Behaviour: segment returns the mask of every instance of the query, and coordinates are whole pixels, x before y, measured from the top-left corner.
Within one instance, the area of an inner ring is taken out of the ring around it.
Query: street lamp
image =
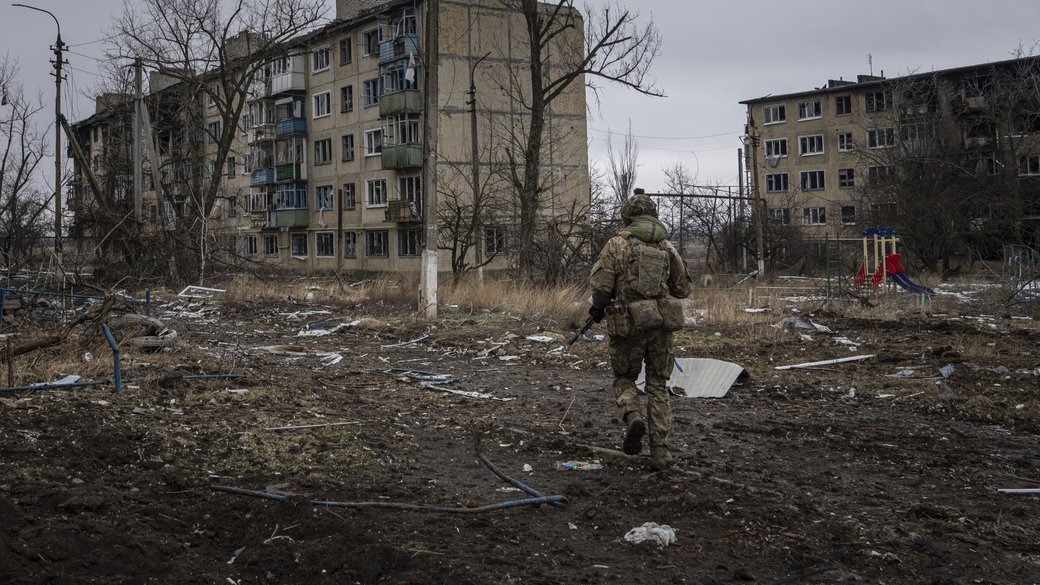
[[[54,248],[59,274],[62,270],[62,196],[61,191],[62,177],[61,154],[61,134],[62,130],[61,117],[61,91],[63,56],[64,45],[60,33],[60,23],[54,14],[47,10],[15,2],[12,6],[25,8],[45,13],[51,16],[57,27],[57,37],[53,49],[55,56],[54,66],[55,70],[55,142],[54,157],[55,161],[54,194],[55,217],[54,222]]]

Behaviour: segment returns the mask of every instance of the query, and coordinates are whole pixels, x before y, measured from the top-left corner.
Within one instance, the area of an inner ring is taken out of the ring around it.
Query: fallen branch
[[[278,431],[293,430],[308,429],[330,427],[338,426],[355,425],[360,424],[360,421],[351,421],[347,422],[336,422],[320,424],[302,425],[293,426],[273,427],[264,428],[265,431]]]

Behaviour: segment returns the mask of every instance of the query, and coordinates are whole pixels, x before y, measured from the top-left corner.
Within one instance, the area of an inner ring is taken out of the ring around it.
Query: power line
[[[631,135],[636,138],[640,138],[658,140],[693,140],[714,138],[736,134],[739,133],[735,131],[723,133],[699,136],[688,136],[684,137],[676,136],[667,137],[661,136]],[[595,128],[589,128],[591,131],[614,135],[614,134],[623,136],[628,134],[625,133]]]

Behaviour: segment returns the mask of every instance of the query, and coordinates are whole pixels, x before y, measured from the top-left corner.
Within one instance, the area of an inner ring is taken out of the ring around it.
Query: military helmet
[[[637,193],[630,197],[622,204],[620,212],[622,219],[629,221],[638,216],[643,215],[650,215],[657,218],[657,206],[650,197],[642,193]]]

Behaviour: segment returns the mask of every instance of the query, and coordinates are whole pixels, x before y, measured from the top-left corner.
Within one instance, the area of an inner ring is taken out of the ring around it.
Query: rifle
[[[567,345],[571,345],[588,330],[595,322],[595,317],[590,316],[583,325],[568,341]]]

